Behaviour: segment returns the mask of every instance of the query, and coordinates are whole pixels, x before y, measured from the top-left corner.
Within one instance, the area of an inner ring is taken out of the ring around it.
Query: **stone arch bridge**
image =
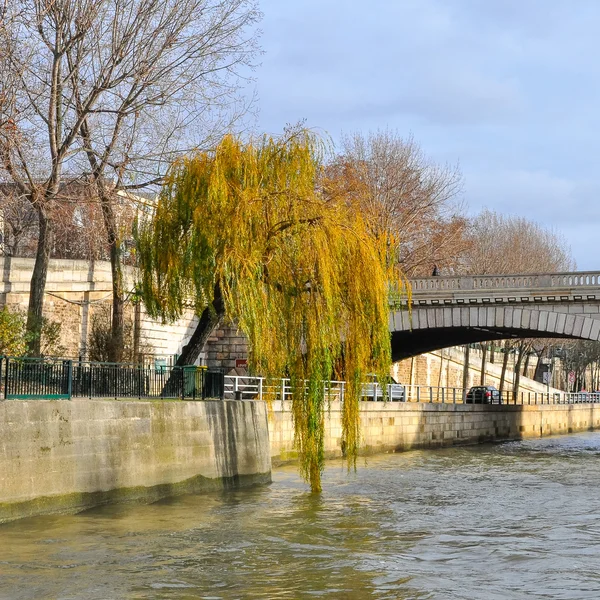
[[[600,340],[600,272],[574,272],[568,273],[499,276],[439,277],[412,279],[412,300],[410,308],[406,301],[390,314],[390,330],[392,334],[392,356],[395,361],[440,348],[475,342],[511,338],[572,338]]]

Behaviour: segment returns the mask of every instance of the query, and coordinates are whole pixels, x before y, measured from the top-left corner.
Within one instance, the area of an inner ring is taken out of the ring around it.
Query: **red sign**
[[[238,368],[247,368],[248,364],[248,360],[246,359],[236,359],[235,363],[235,367]]]
[[[568,380],[570,384],[573,384],[575,381],[575,372],[571,371],[570,371],[568,375]]]

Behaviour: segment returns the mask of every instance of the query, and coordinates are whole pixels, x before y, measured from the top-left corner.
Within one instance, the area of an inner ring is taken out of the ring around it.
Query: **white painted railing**
[[[225,399],[252,400],[290,400],[292,393],[289,379],[268,380],[261,377],[239,376],[225,376]],[[387,389],[387,396],[391,401],[400,402],[458,404],[471,403],[467,397],[467,391],[457,387],[449,387],[397,385]],[[560,392],[548,393],[522,391],[516,394],[510,390],[504,392],[493,401],[483,403],[509,405],[565,404],[600,403],[600,393],[589,393],[585,392],[573,393]],[[327,401],[344,401],[345,381],[331,381],[326,384],[324,395]],[[379,401],[383,400],[380,384],[366,383],[363,386],[364,395],[363,400]],[[403,393],[397,391],[402,387]],[[481,403],[475,400],[475,404]]]
[[[225,391],[224,395],[225,399],[240,399],[244,400],[253,399],[262,400],[268,398],[274,400],[290,400],[292,395],[290,379],[286,378],[271,380],[261,377],[239,376],[225,376]],[[326,383],[325,388],[325,398],[332,401],[338,401],[343,400],[344,396],[345,382],[341,381],[331,381]]]

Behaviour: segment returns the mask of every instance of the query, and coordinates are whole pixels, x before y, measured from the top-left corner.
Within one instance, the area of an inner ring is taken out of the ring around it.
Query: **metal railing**
[[[246,400],[251,399],[262,400],[266,399],[275,400],[290,400],[292,396],[292,391],[291,380],[287,378],[275,379],[275,380],[262,377],[238,376],[225,376],[224,391],[224,398]],[[332,380],[324,383],[324,393],[325,397],[333,401],[339,401],[344,399],[345,385],[345,381],[336,381]]]
[[[292,396],[291,381],[286,378],[278,379],[244,376],[224,376],[221,372],[193,366],[175,367],[161,365],[147,366],[117,363],[100,363],[54,359],[37,359],[0,357],[0,397],[6,399],[69,399],[73,398],[156,399],[191,399],[216,398],[236,400],[290,400]],[[501,405],[588,404],[600,403],[600,393],[539,392],[483,390],[476,388],[469,390],[453,387],[420,386],[393,384],[383,387],[375,381],[362,385],[364,402],[386,400],[396,403],[484,404]],[[328,381],[323,384],[324,399],[333,402],[344,401],[346,389],[345,381]]]
[[[600,393],[533,392],[523,391],[516,393],[511,390],[493,393],[489,398],[475,392],[469,395],[469,391],[459,387],[449,387],[401,385],[388,386],[387,400],[394,402],[457,404],[537,405],[548,404],[565,404],[600,403]],[[291,400],[292,391],[289,379],[268,380],[261,377],[239,376],[225,376],[224,399],[264,400],[268,398],[274,400]],[[331,381],[326,384],[324,392],[325,396],[332,401],[344,401],[345,381]],[[364,394],[362,398],[365,401],[383,401],[383,395],[380,384],[366,383],[362,386]]]
[[[0,377],[1,397],[5,399],[69,399],[74,397],[87,398],[113,398],[117,399],[136,398],[163,398],[200,399],[210,397],[223,397],[223,373],[192,366],[175,367],[171,366],[147,366],[119,363],[102,363],[54,359],[40,359],[0,357]]]
[[[600,393],[580,392],[576,393],[560,392],[544,392],[522,391],[516,392],[512,390],[490,391],[486,398],[486,392],[480,391],[475,388],[473,392],[459,387],[414,386],[406,385],[405,390],[406,401],[420,403],[465,404],[531,405],[558,404],[600,403]]]

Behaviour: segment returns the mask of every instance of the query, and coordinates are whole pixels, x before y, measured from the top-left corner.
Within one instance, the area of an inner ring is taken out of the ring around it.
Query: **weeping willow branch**
[[[178,319],[190,297],[195,299],[196,314],[201,315],[214,301],[214,289],[221,291],[224,313],[237,324],[249,340],[251,370],[270,378],[289,373],[292,383],[292,411],[302,474],[315,492],[320,490],[324,459],[324,423],[325,383],[340,367],[349,381],[343,408],[343,442],[350,465],[355,465],[360,440],[358,408],[362,382],[367,373],[388,374],[390,361],[390,335],[388,330],[389,290],[401,286],[400,276],[386,259],[389,250],[387,238],[377,238],[357,205],[350,199],[325,197],[320,190],[323,148],[321,140],[308,131],[301,130],[281,140],[267,137],[253,143],[244,143],[228,135],[212,153],[198,153],[174,164],[152,219],[140,224],[138,238],[142,294],[149,314],[166,319]]]

